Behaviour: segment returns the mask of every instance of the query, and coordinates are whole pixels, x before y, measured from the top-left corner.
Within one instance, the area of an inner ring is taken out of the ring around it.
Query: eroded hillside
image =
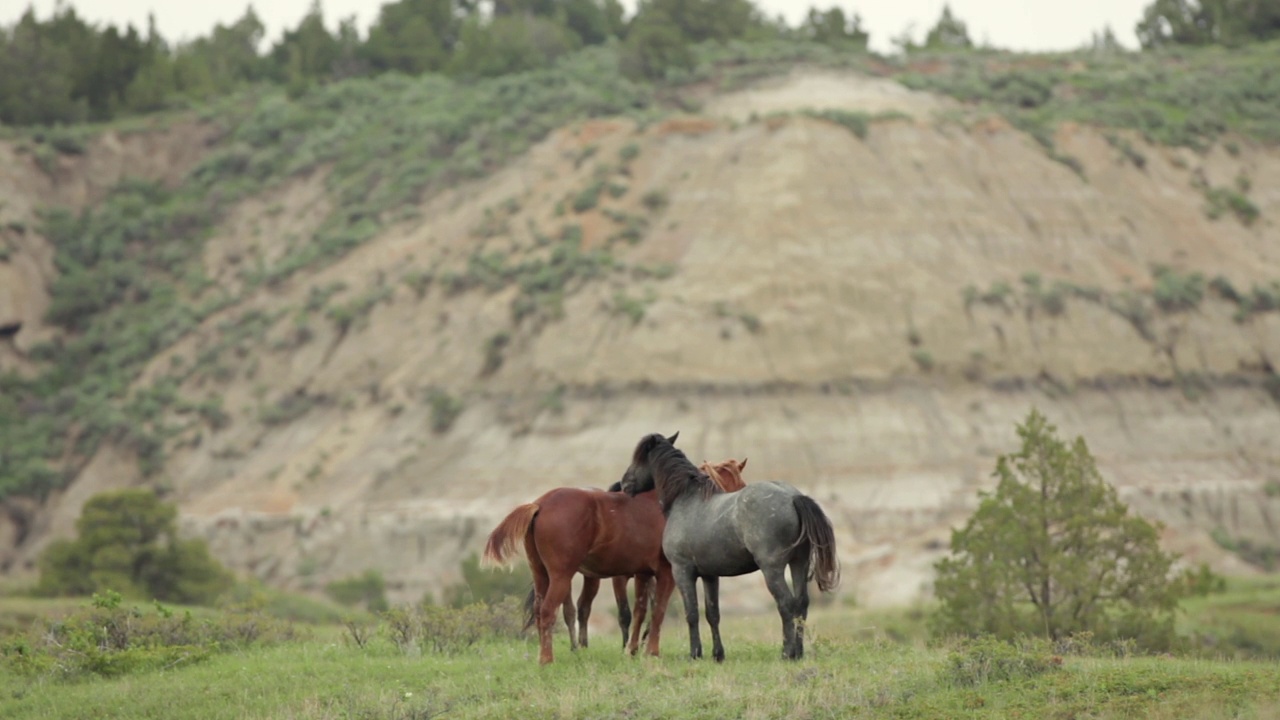
[[[220,302],[185,335],[150,359],[135,388],[165,384],[188,404],[166,411],[181,419],[152,481],[180,502],[187,531],[208,538],[220,559],[278,585],[309,589],[377,567],[397,600],[419,597],[457,578],[459,563],[509,508],[557,485],[606,486],[618,477],[643,433],[677,431],[691,460],[750,457],[746,480],[784,479],[814,495],[836,519],[848,593],[865,602],[906,602],[927,589],[930,562],[988,484],[995,455],[1014,447],[1013,427],[1034,403],[1065,433],[1084,435],[1105,473],[1137,510],[1168,523],[1167,544],[1225,569],[1248,569],[1209,539],[1211,532],[1264,545],[1280,543],[1280,500],[1264,490],[1280,478],[1280,414],[1275,366],[1280,348],[1279,150],[1238,139],[1200,154],[1072,124],[1058,128],[1052,151],[1000,119],[959,115],[953,102],[852,72],[801,72],[707,101],[699,113],[648,120],[608,117],[567,124],[492,175],[433,194],[330,264],[270,274],[301,253],[339,204],[328,163],[238,202],[203,247],[200,262]],[[41,504],[10,498],[0,526],[0,558],[20,574],[49,540],[69,533],[80,504],[97,490],[143,482],[135,449],[107,442],[77,467],[74,481]],[[42,326],[53,256],[42,238],[9,228],[10,259],[1,265],[0,309],[25,323],[0,361],[20,369]],[[49,197],[80,203],[97,193],[95,182],[6,162],[6,217],[25,224]],[[177,154],[155,173],[168,179],[202,143],[157,137],[148,157]],[[1247,194],[1259,217],[1205,211],[1215,187]],[[762,600],[758,580],[746,578],[737,605]],[[113,151],[105,139],[82,160],[90,166]]]

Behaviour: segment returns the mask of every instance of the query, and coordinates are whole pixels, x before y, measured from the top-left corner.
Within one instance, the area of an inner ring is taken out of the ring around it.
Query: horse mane
[[[713,482],[724,492],[735,492],[744,488],[746,484],[742,477],[738,463],[735,459],[729,459],[713,465],[707,460],[699,466],[699,470],[710,477]]]
[[[645,437],[637,446],[633,459],[634,464],[647,463],[654,477],[656,487],[658,477],[663,478],[659,489],[659,500],[665,515],[676,501],[689,493],[698,493],[703,498],[724,492],[709,476],[696,468],[683,452],[670,443],[664,436],[655,433]]]

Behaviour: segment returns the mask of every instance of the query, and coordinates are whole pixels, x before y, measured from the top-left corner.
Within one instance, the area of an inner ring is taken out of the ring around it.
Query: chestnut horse
[[[638,627],[643,624],[651,594],[650,576],[642,575],[612,577],[612,585],[617,607],[623,647],[627,649],[628,637],[633,617],[627,594],[627,582],[634,577],[636,603],[634,620]],[[575,644],[573,622],[574,610],[568,596],[563,607],[565,623],[570,635],[571,649],[576,649],[577,645],[588,647],[588,623],[592,603],[599,590],[600,578],[583,574],[583,583],[577,605],[578,638]],[[734,492],[746,486],[741,473],[746,468],[747,458],[741,461],[731,458],[715,464],[705,461],[698,468],[709,477],[725,492]],[[535,594],[532,588],[525,602],[526,615],[526,628],[534,623]],[[656,491],[636,496],[656,502]],[[621,492],[621,482],[616,482],[607,490],[611,492]],[[635,653],[637,645],[633,643],[629,651]]]
[[[591,489],[557,488],[511,511],[490,534],[481,560],[484,567],[508,564],[519,543],[523,542],[534,582],[534,610],[540,639],[539,663],[553,662],[551,636],[557,608],[564,608],[567,625],[572,622],[571,582],[575,572],[593,578],[638,576],[657,579],[646,653],[659,655],[660,629],[674,585],[670,566],[661,550],[663,515],[656,499]],[[629,651],[635,653],[639,642],[640,622],[633,627]],[[644,588],[637,587],[641,598],[645,597]],[[679,433],[669,438],[673,443]]]

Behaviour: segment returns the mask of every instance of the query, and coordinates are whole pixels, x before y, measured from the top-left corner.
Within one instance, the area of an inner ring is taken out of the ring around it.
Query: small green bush
[[[867,113],[837,109],[824,109],[820,110],[806,110],[803,114],[835,123],[846,128],[860,139],[865,139],[868,134],[871,117]]]
[[[652,212],[658,212],[666,208],[669,204],[669,200],[665,192],[658,190],[654,190],[645,194],[642,199],[642,205]]]
[[[949,682],[961,687],[975,687],[991,682],[1002,682],[1030,678],[1059,670],[1063,660],[1050,652],[1047,643],[1026,642],[1017,644],[990,636],[982,636],[964,641],[960,646],[948,654],[946,676]]]
[[[1156,305],[1165,312],[1183,312],[1195,309],[1201,302],[1205,292],[1206,284],[1204,276],[1197,272],[1182,276],[1167,266],[1158,265],[1152,270],[1155,281],[1152,293]]]
[[[611,308],[613,313],[627,317],[633,325],[638,325],[642,320],[645,314],[647,300],[630,297],[625,293],[620,291],[614,294],[613,300]]]
[[[433,387],[426,395],[431,408],[431,429],[437,434],[442,434],[448,431],[464,409],[462,401],[454,397],[447,392]]]
[[[521,602],[515,598],[508,598],[496,604],[474,603],[457,608],[430,604],[409,608],[394,608],[382,614],[382,632],[403,652],[418,652],[450,655],[464,652],[480,642],[493,639],[517,639],[524,635]]]
[[[442,599],[445,604],[454,608],[461,608],[476,603],[495,604],[510,598],[523,599],[532,585],[532,577],[526,565],[518,563],[510,569],[496,568],[491,569],[481,568],[478,554],[472,553],[459,564],[463,580],[445,588]]]
[[[6,638],[0,646],[0,665],[22,677],[67,681],[89,676],[110,677],[179,667],[203,661],[216,653],[242,650],[252,646],[271,645],[295,639],[299,635],[292,625],[244,608],[230,608],[211,617],[196,618],[189,610],[178,614],[156,602],[152,613],[138,607],[123,605],[121,594],[106,590],[102,595],[94,594],[90,604],[66,617],[40,620],[26,633]]]
[[[379,571],[371,569],[359,576],[330,582],[325,587],[325,593],[337,603],[350,607],[360,605],[370,612],[383,612],[389,608],[385,593],[386,583]]]
[[[935,361],[933,355],[928,351],[922,348],[918,348],[912,351],[911,357],[921,371],[928,373],[935,367]]]
[[[488,376],[500,369],[505,360],[504,352],[511,340],[510,334],[504,331],[491,336],[484,344],[484,360],[481,370],[481,376]]]
[[[598,204],[599,198],[605,186],[605,183],[597,180],[584,189],[575,196],[572,202],[572,209],[577,213],[585,212],[595,208]]]

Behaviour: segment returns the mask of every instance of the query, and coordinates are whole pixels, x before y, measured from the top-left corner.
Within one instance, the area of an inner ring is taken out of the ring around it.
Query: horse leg
[[[612,580],[613,589],[618,612],[618,621],[622,636],[622,645],[625,652],[632,618],[631,608],[628,599],[626,586],[628,578],[624,576],[615,576]]]
[[[785,574],[785,566],[775,566],[762,569],[768,589],[773,596],[782,621],[783,637],[783,656],[787,659],[793,659],[797,658],[796,651],[794,617],[794,602],[791,590],[786,581]]]
[[[639,643],[642,638],[642,631],[647,610],[648,602],[649,585],[652,580],[648,576],[635,575],[636,608],[630,641],[626,651],[633,655],[638,651]]]
[[[790,569],[793,599],[793,615],[799,619],[796,625],[795,636],[795,658],[802,658],[804,651],[804,635],[808,609],[810,603],[808,581],[810,562],[810,554],[806,551],[795,557],[790,561]]]
[[[686,614],[686,619],[689,628],[690,650],[691,658],[698,659],[702,657],[702,649],[698,627],[699,617],[696,583],[697,577],[693,568],[688,566],[673,566],[673,575],[675,583],[680,591]]]
[[[670,598],[675,587],[674,577],[669,567],[660,567],[655,580],[656,584],[653,602],[653,610],[649,622],[647,648],[646,653],[653,656],[659,656],[660,632]],[[647,596],[647,584],[650,580],[646,577],[637,576],[637,595],[639,598],[642,579]],[[633,630],[633,643],[635,634],[639,631],[640,625],[638,621]]]
[[[578,621],[579,645],[584,648],[588,647],[588,621],[591,611],[591,607],[600,585],[600,579],[584,576],[583,586],[578,601]]]
[[[530,538],[526,538],[526,555],[532,576],[534,597],[531,610],[533,623],[537,626],[540,646],[540,663],[551,662],[550,623],[544,627],[543,620],[544,610],[556,607],[548,603],[548,595],[551,581],[549,571],[537,550],[537,546]],[[553,624],[554,620],[554,609],[551,614]]]
[[[725,655],[721,640],[719,628],[720,614],[718,600],[719,578],[714,576],[703,576],[703,585],[706,596],[705,601],[706,616],[713,636],[713,657],[716,662],[723,662]]]
[[[572,572],[561,574],[551,574],[550,580],[546,594],[542,600],[538,622],[540,649],[539,663],[546,664],[553,661],[552,642],[552,633],[556,620],[556,610],[565,604],[572,590]]]
[[[576,651],[577,647],[577,636],[575,630],[575,619],[576,611],[572,599],[572,588],[571,585],[562,604],[562,611],[570,642],[571,651]]]

